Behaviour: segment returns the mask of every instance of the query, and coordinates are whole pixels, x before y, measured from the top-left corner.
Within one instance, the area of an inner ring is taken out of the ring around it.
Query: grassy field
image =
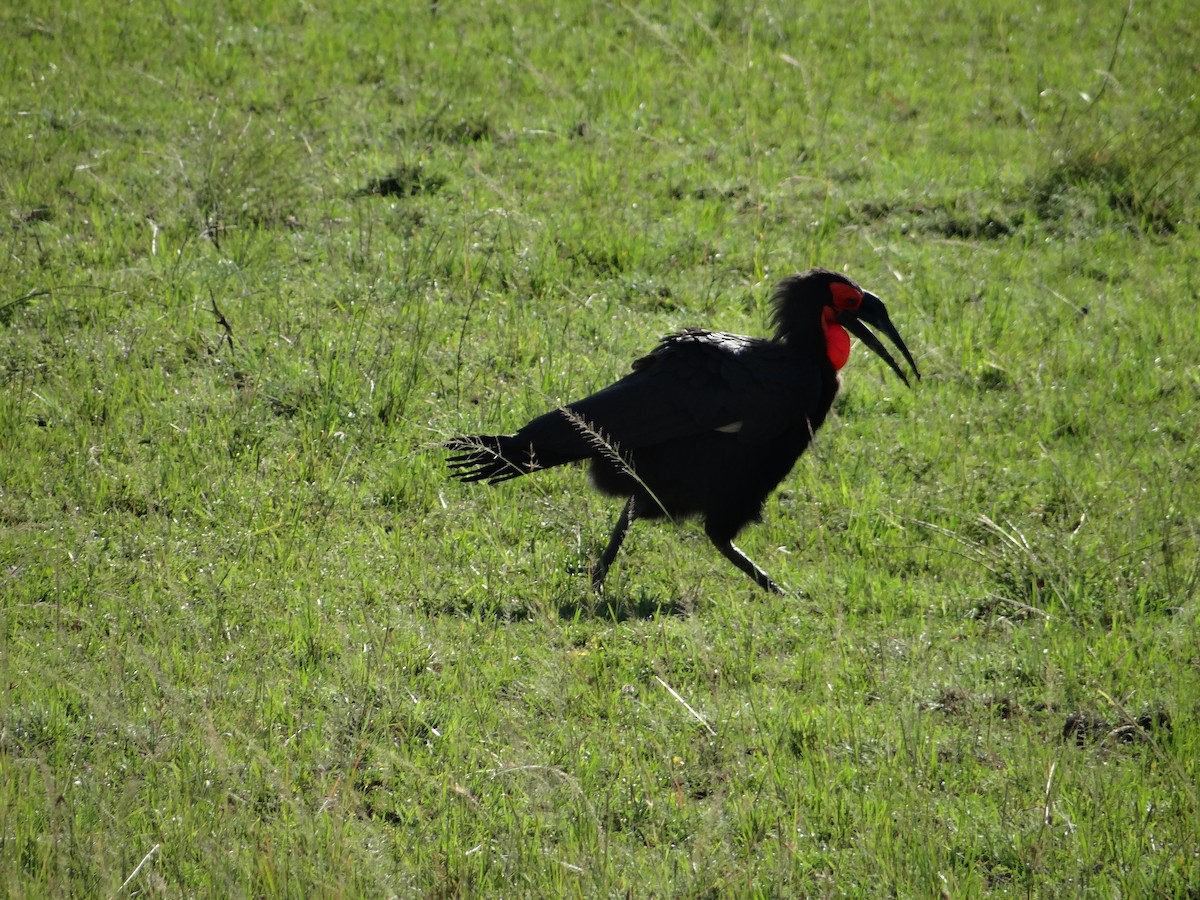
[[[291,3],[6,4],[0,77],[0,892],[13,896],[1200,896],[1200,178],[1199,23],[1190,2],[1010,4],[1007,10],[928,3],[369,3],[343,10]],[[495,488],[451,483],[438,444],[453,433],[504,430],[611,381],[662,334],[690,324],[764,335],[772,281],[815,264],[842,269],[883,297],[926,377],[910,391],[862,347],[853,354],[834,416],[740,544],[795,596],[767,597],[717,555],[698,527],[635,526],[600,602],[577,570],[601,548],[620,504],[592,494],[573,466]]]

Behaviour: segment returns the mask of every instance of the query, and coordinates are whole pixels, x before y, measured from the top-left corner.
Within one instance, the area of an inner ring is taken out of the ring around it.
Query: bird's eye
[[[853,285],[842,282],[832,282],[829,287],[834,309],[852,311],[856,310],[861,306],[863,298],[860,290]]]

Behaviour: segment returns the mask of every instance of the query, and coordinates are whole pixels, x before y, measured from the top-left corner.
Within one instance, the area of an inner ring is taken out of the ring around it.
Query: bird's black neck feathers
[[[821,326],[822,309],[830,302],[829,284],[834,281],[852,283],[841,274],[824,268],[813,268],[804,273],[786,278],[777,284],[772,295],[772,323],[775,328],[774,340],[794,344],[819,339],[824,345],[824,338]]]

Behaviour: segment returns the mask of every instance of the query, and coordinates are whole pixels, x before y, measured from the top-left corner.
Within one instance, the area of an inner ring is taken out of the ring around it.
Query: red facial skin
[[[861,307],[862,297],[861,292],[851,285],[841,282],[832,282],[829,286],[833,306],[823,309],[822,323],[825,334],[828,357],[835,370],[840,370],[848,361],[851,345],[850,336],[842,326],[836,322],[835,316],[837,311],[852,311]]]

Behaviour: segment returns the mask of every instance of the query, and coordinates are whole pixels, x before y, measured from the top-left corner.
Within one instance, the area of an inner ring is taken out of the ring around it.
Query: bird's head
[[[785,279],[777,285],[772,299],[777,340],[793,343],[809,334],[820,334],[825,352],[835,370],[842,368],[849,358],[851,333],[886,362],[907,386],[908,377],[867,324],[887,336],[898,349],[919,380],[920,374],[908,349],[892,322],[882,301],[876,295],[864,290],[846,276],[826,269],[814,268],[802,274]]]

